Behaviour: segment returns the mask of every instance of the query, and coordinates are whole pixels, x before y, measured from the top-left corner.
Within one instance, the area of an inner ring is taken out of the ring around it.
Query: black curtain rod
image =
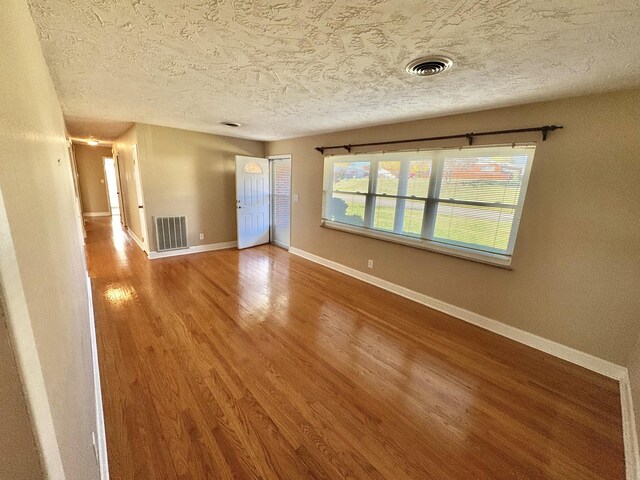
[[[327,150],[332,149],[345,149],[350,153],[352,148],[373,146],[390,145],[419,142],[454,139],[463,138],[467,138],[469,145],[473,145],[473,137],[531,132],[541,132],[542,136],[542,141],[546,141],[548,133],[557,129],[563,129],[561,125],[547,125],[539,127],[524,128],[518,129],[504,130],[481,132],[473,132],[461,134],[401,140],[355,144],[327,146],[314,148],[322,154]]]

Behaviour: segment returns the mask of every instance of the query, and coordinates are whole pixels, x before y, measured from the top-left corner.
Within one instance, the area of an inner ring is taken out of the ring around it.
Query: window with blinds
[[[508,265],[513,251],[519,220],[523,205],[529,173],[535,150],[535,145],[477,147],[401,152],[325,156],[323,218],[323,225],[420,247],[436,249],[444,252],[473,258],[479,255],[492,258],[492,263]]]

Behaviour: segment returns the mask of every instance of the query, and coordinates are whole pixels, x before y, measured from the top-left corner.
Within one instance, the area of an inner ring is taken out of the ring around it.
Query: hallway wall
[[[113,142],[113,155],[118,157],[121,182],[121,192],[124,211],[128,229],[133,232],[142,242],[143,236],[138,209],[137,196],[137,189],[135,181],[134,167],[132,150],[134,145],[138,144],[138,140],[137,125],[134,125]],[[138,147],[138,156],[140,162],[140,150]]]
[[[3,123],[0,132],[0,282],[5,303],[7,323],[45,473],[50,479],[91,480],[100,478],[92,444],[92,432],[96,430],[96,419],[85,264],[78,221],[68,141],[61,109],[26,1],[22,0],[4,0],[0,17],[0,115]],[[20,441],[25,438],[24,432],[1,431],[1,435]],[[34,473],[18,479],[32,480],[40,477]],[[0,362],[9,362],[7,354],[3,352]],[[12,462],[16,460],[2,456],[1,462]]]
[[[150,251],[157,251],[153,218],[157,216],[178,216],[183,215],[187,216],[188,244],[192,246],[235,241],[237,237],[235,199],[235,155],[264,156],[264,143],[257,141],[144,124],[135,124],[135,128],[143,186]],[[114,144],[114,149],[121,151],[135,141],[121,137]],[[199,240],[199,233],[204,233],[205,239]]]
[[[112,153],[111,148],[107,147],[94,146],[79,144],[74,144],[74,148],[78,171],[79,183],[82,201],[83,213],[99,213],[110,214],[110,208],[106,184],[103,161],[103,157],[111,157]]]

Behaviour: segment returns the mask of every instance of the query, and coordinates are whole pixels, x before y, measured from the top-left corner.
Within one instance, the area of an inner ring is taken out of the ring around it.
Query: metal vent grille
[[[188,248],[187,242],[186,223],[186,216],[178,216],[176,217],[156,217],[156,228],[157,250],[162,251]]]
[[[448,69],[453,65],[453,61],[449,58],[441,56],[432,56],[430,57],[423,57],[415,60],[409,63],[406,68],[406,71],[410,74],[418,76],[430,76],[438,74]]]

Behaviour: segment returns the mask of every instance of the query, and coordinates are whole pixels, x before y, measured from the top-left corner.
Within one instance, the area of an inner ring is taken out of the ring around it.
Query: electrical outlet
[[[296,193],[294,193],[293,196],[293,201],[294,203],[298,203],[299,201],[299,195]]]
[[[199,235],[199,239],[202,240],[204,240],[204,233],[200,233]]]
[[[373,267],[373,260],[371,259],[369,259],[367,264],[368,268],[372,269]]]

